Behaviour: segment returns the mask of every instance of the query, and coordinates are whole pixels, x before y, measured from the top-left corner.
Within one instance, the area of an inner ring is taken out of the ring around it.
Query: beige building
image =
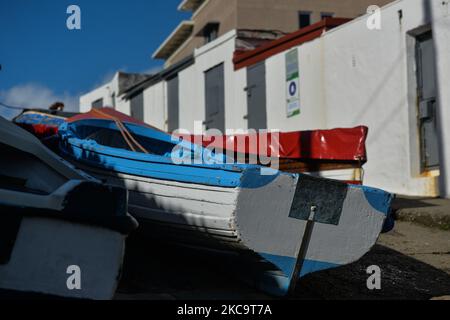
[[[273,34],[262,33],[259,37],[270,40],[283,34],[292,32],[328,17],[353,18],[365,14],[369,5],[377,5],[382,6],[394,0],[183,0],[178,9],[182,11],[192,11],[192,18],[188,21],[182,21],[172,33],[160,46],[153,55],[153,58],[166,60],[166,68],[192,54],[194,50],[225,34],[231,30],[264,31],[277,31]],[[257,38],[253,32],[251,38]]]

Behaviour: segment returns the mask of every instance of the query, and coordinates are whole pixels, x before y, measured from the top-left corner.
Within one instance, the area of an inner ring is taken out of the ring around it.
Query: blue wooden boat
[[[126,187],[129,192],[129,212],[137,218],[143,231],[152,236],[183,245],[226,253],[252,262],[238,265],[243,274],[243,265],[264,264],[261,272],[250,272],[251,276],[258,278],[249,280],[261,289],[275,295],[285,295],[294,289],[298,278],[307,274],[352,263],[367,253],[376,242],[390,209],[392,195],[381,190],[298,174],[280,172],[254,165],[223,163],[224,157],[150,127],[129,122],[118,123],[116,119],[100,118],[85,116],[73,121],[69,121],[59,128],[61,154],[87,172],[109,183]],[[141,150],[132,150],[123,137],[124,129],[135,139]],[[202,159],[201,163],[179,162],[183,160]]]
[[[137,222],[127,212],[127,193],[125,189],[104,185],[98,180],[75,168],[45,147],[41,142],[29,133],[0,116],[0,287],[0,291],[9,297],[14,295],[57,297],[87,299],[112,299],[118,284],[123,261],[126,234],[137,228]],[[76,281],[70,282],[70,275],[80,272],[80,291]]]

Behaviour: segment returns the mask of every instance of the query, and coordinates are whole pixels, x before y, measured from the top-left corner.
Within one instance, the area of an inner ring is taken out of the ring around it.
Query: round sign
[[[290,96],[294,96],[296,94],[297,90],[297,85],[295,81],[294,81],[290,83],[289,86],[289,92]]]

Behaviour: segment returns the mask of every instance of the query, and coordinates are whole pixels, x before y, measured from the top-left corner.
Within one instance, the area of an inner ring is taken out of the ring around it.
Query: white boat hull
[[[147,234],[167,240],[172,239],[183,245],[190,245],[214,249],[245,251],[257,254],[281,269],[283,275],[271,283],[271,288],[261,288],[276,294],[285,294],[295,271],[298,276],[351,263],[359,259],[370,250],[377,240],[387,215],[384,208],[375,208],[368,200],[365,187],[349,186],[342,204],[342,211],[338,224],[318,223],[311,220],[294,218],[290,216],[298,185],[303,178],[296,174],[279,174],[272,182],[253,188],[234,188],[216,187],[154,179],[105,171],[84,167],[90,173],[113,184],[126,187],[129,191],[129,210],[140,222],[141,227]],[[246,180],[255,181],[254,177],[243,176],[244,186]],[[300,270],[294,269],[301,259]],[[390,196],[384,200],[390,202]],[[305,238],[306,233],[310,234]]]

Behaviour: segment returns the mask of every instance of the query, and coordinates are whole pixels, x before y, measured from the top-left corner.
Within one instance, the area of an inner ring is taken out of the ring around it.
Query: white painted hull
[[[224,187],[157,179],[88,167],[78,163],[81,169],[111,184],[126,187],[129,192],[129,212],[139,220],[141,232],[162,241],[173,241],[182,245],[231,253],[239,259],[233,262],[230,256],[228,269],[236,269],[234,274],[241,275],[249,271],[243,278],[268,293],[281,296],[285,295],[295,288],[296,280],[306,274],[355,262],[368,252],[377,241],[390,207],[391,195],[383,191],[359,186],[353,186],[299,174],[278,173],[272,177],[262,176],[258,169],[247,170],[242,173],[238,187]],[[311,207],[318,206],[321,217],[309,217]],[[328,212],[339,215],[334,223],[332,217],[327,221]],[[256,267],[242,267],[243,259]],[[334,187],[345,190],[339,199],[339,192],[335,193]],[[264,265],[260,274],[250,270],[258,270],[262,260]],[[297,209],[299,203],[305,207]]]
[[[113,173],[85,167],[92,174],[113,184],[124,186],[129,190],[129,211],[140,221],[143,228],[147,225],[154,227],[153,232],[163,229],[160,235],[167,239],[177,239],[183,244],[187,244],[191,241],[206,247],[225,247],[250,250],[254,252],[286,257],[296,257],[300,248],[307,221],[290,218],[289,216],[299,176],[290,174],[281,174],[272,182],[258,188],[227,188],[175,182],[121,174]],[[306,256],[308,260],[340,265],[354,262],[367,253],[375,243],[382,229],[386,214],[375,209],[368,203],[363,190],[357,187],[349,187],[347,197],[343,204],[342,214],[338,225],[323,224],[315,223]]]
[[[40,294],[67,298],[86,299],[112,299],[117,287],[120,276],[125,246],[125,236],[117,232],[102,228],[79,224],[53,219],[37,217],[23,217],[9,261],[5,264],[0,264],[0,289],[27,294]],[[81,289],[70,290],[67,284],[67,279],[72,275],[67,273],[68,266],[80,266],[80,279]]]
[[[259,166],[234,163],[220,163],[213,155],[185,142],[179,144],[185,151],[177,150],[172,137],[145,127],[127,124],[127,129],[148,144],[152,151],[147,154],[114,147],[92,132],[100,133],[117,128],[110,121],[91,119],[86,119],[63,125],[59,128],[61,154],[69,159],[82,169],[108,183],[124,187],[129,191],[128,211],[140,221],[140,230],[148,235],[164,241],[174,240],[181,244],[203,248],[231,251],[244,260],[255,260],[264,264],[264,274],[256,282],[267,292],[283,295],[293,288],[298,277],[308,273],[338,266],[356,261],[374,245],[389,211],[391,195],[381,190],[348,185],[344,183],[300,174],[286,173]],[[354,170],[344,172],[326,172],[327,176],[344,177],[353,177]],[[193,155],[196,160],[208,161],[184,161],[180,164],[177,160],[189,160]]]
[[[81,166],[85,170],[97,177],[111,184],[126,187],[129,192],[129,200],[128,204],[129,212],[140,221],[140,229],[149,226],[155,232],[161,231],[166,239],[184,242],[189,239],[196,243],[208,247],[227,246],[246,249],[241,241],[236,223],[237,202],[240,189],[209,186],[148,178],[123,174],[116,176],[111,173]],[[165,230],[171,230],[167,234]]]

